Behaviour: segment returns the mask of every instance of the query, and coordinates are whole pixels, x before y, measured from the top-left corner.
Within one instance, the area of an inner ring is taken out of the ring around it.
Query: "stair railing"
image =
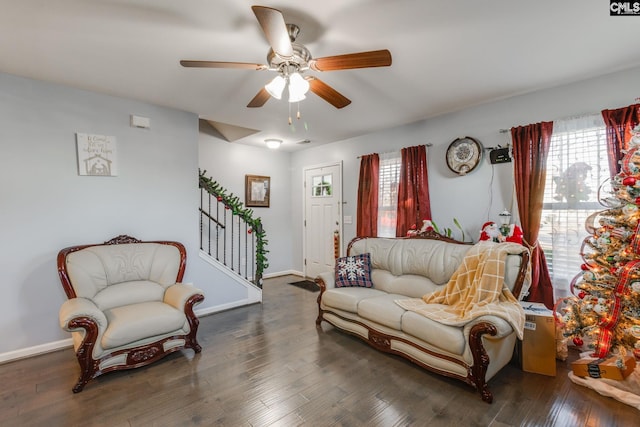
[[[268,266],[265,234],[260,217],[254,218],[252,210],[245,208],[237,196],[227,192],[220,184],[205,175],[207,170],[199,172],[200,201],[200,249],[234,272],[262,289],[263,273]]]

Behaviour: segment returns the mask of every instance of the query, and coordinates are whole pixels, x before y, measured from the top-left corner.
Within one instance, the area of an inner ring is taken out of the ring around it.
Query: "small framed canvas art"
[[[250,175],[245,175],[245,206],[250,207],[269,207],[270,201],[270,177],[266,176]]]
[[[81,133],[76,133],[77,150],[78,174],[82,176],[117,176],[116,145],[116,140],[114,136],[97,135]]]

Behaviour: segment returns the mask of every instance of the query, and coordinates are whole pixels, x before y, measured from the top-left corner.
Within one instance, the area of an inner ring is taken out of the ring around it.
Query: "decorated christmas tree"
[[[584,262],[581,267],[581,271],[571,282],[573,297],[561,299],[556,304],[556,315],[565,336],[573,339],[573,343],[579,347],[586,343],[593,351],[592,357],[604,358],[612,354],[624,355],[631,352],[640,359],[640,125],[634,129],[629,139],[629,147],[624,153],[619,173],[600,187],[599,198],[604,210],[589,216],[585,225],[589,235],[583,242],[581,253]]]

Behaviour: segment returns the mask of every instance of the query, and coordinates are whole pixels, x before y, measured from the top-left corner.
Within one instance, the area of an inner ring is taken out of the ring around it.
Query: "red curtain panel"
[[[531,246],[532,280],[528,301],[544,303],[547,308],[552,309],[553,305],[553,289],[548,270],[545,256],[538,243],[538,235],[540,227],[546,174],[546,162],[549,150],[553,126],[553,122],[542,122],[523,126],[515,127],[511,129],[513,148],[514,174],[517,199],[524,240]]]
[[[378,197],[379,173],[379,157],[377,153],[361,156],[357,203],[357,218],[356,229],[357,237],[377,237]]]
[[[623,155],[622,151],[628,149],[628,142],[630,138],[631,130],[640,123],[640,104],[635,104],[623,108],[601,111],[606,127],[609,169],[612,178],[620,172],[620,165],[618,162],[622,159]]]
[[[398,201],[397,216],[396,237],[406,236],[407,231],[414,225],[421,227],[423,219],[431,219],[428,179],[428,173],[426,151],[426,145],[410,147],[401,149],[401,164],[400,177],[398,189]]]

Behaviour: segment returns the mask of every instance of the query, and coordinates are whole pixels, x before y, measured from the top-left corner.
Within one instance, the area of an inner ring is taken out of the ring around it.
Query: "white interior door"
[[[322,272],[333,271],[335,263],[335,257],[341,253],[342,241],[342,222],[341,218],[342,202],[342,187],[341,183],[342,165],[337,163],[330,165],[305,169],[303,187],[305,192],[304,231],[304,259],[305,276],[314,278]]]

